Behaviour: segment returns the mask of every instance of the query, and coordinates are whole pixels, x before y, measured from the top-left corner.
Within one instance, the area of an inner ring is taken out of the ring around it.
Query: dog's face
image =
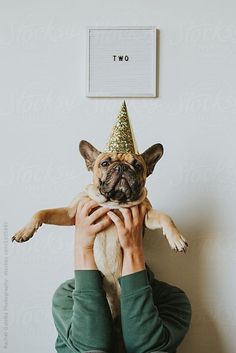
[[[163,153],[163,146],[160,144],[156,144],[147,149],[144,153],[140,154],[122,153],[100,152],[88,142],[84,140],[80,142],[80,152],[85,160],[88,170],[93,170],[93,182],[101,194],[109,201],[114,201],[118,203],[126,203],[138,200],[142,193],[145,183],[147,177],[152,173],[157,162],[161,157]]]

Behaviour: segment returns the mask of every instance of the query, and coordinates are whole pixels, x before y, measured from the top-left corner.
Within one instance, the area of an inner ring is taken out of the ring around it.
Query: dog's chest
[[[121,275],[122,263],[122,253],[119,241],[117,232],[116,228],[113,224],[102,232],[97,235],[94,244],[94,255],[96,263],[98,268],[107,278],[116,276],[116,278]]]
[[[118,279],[121,275],[122,269],[122,251],[120,245],[116,228],[113,224],[102,233],[97,234],[94,244],[94,256],[97,267],[99,271],[101,271],[104,276],[103,281],[103,286],[106,293],[109,304],[113,318],[117,317],[120,312],[120,304],[119,300],[120,294],[120,287]]]

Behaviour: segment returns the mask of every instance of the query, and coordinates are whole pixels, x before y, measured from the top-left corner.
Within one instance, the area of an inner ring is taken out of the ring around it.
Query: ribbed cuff
[[[125,295],[134,292],[142,287],[144,287],[150,285],[149,283],[147,271],[146,269],[140,271],[132,273],[131,274],[120,277],[119,278],[118,280],[120,284],[121,288],[121,295]]]
[[[75,286],[75,290],[84,291],[103,289],[103,286],[102,275],[100,271],[95,269],[96,270],[74,270]]]

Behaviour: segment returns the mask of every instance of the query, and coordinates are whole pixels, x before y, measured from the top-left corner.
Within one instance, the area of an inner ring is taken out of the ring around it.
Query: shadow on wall
[[[189,247],[186,254],[176,253],[171,250],[167,241],[160,231],[154,231],[146,230],[144,240],[144,245],[146,260],[147,263],[154,272],[156,278],[174,285],[184,290],[191,302],[193,314],[190,329],[178,350],[178,353],[207,353],[211,352],[218,353],[225,353],[222,336],[216,320],[209,311],[206,299],[206,293],[212,292],[206,278],[206,271],[208,264],[206,245],[210,243],[204,240],[209,233],[211,234],[211,226],[208,219],[212,219],[212,214],[209,218],[209,213],[201,214],[198,212],[191,221],[191,225],[185,227],[182,231],[189,243]]]

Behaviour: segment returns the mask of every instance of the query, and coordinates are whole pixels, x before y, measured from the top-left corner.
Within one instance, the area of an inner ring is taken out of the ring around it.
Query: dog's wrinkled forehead
[[[141,155],[128,153],[119,153],[113,152],[115,153],[109,152],[103,152],[105,153],[100,153],[95,162],[95,164],[98,168],[99,167],[101,162],[104,161],[108,160],[110,163],[118,161],[123,162],[127,162],[125,163],[131,164],[136,160],[140,161],[143,165],[144,163],[144,161]]]
[[[117,162],[122,163],[126,163],[130,165],[132,165],[136,162],[140,162],[145,169],[146,164],[142,156],[137,154],[127,153],[106,152],[105,152],[101,153],[100,153],[95,162],[95,168],[98,170],[102,168],[102,163],[107,161],[112,167],[112,164]]]

